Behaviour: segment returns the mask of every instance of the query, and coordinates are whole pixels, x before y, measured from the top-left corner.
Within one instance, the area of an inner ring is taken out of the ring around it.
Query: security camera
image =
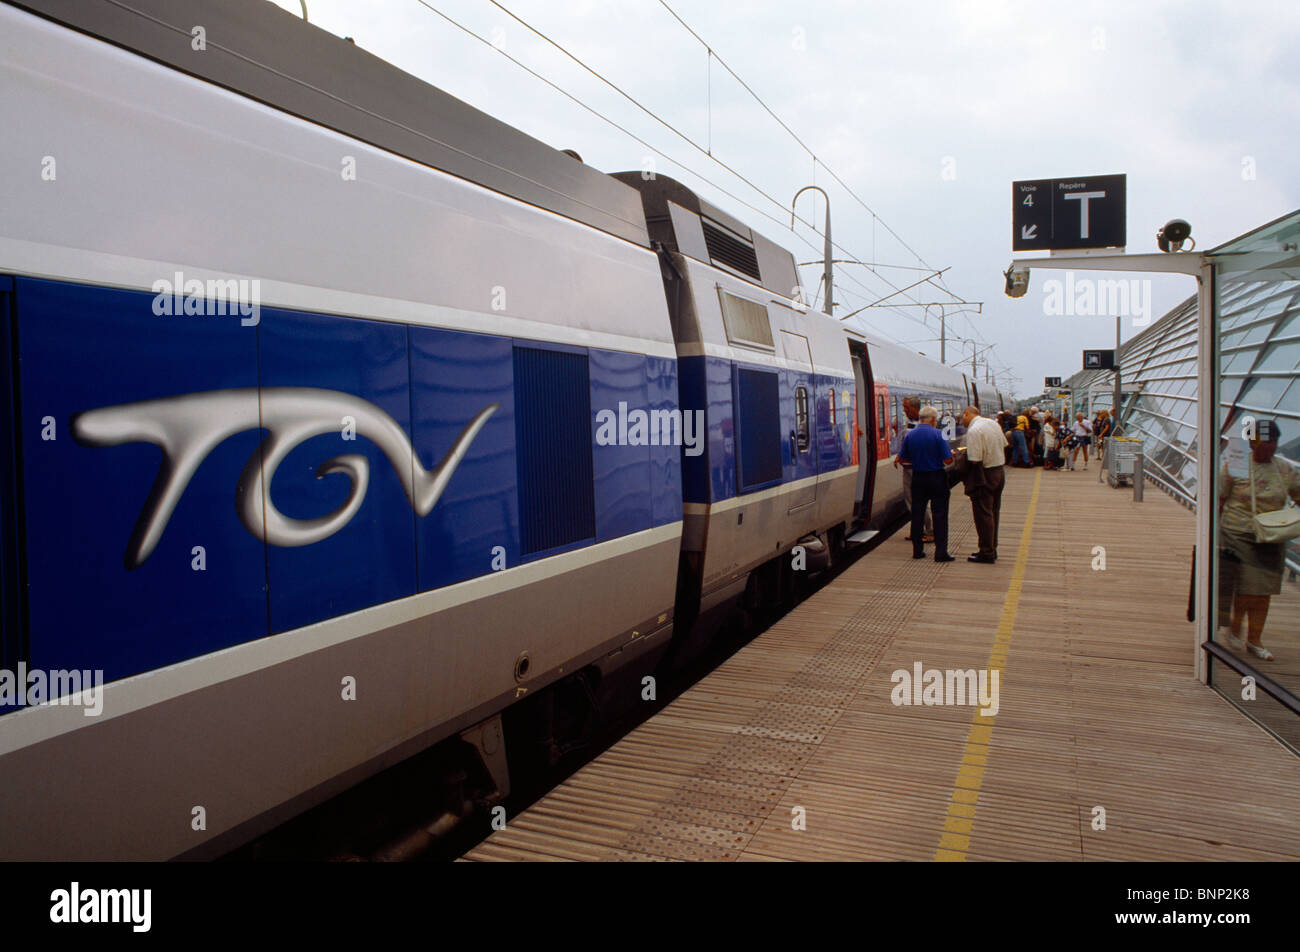
[[[1166,223],[1157,233],[1156,237],[1158,246],[1161,251],[1167,253],[1180,251],[1184,242],[1190,240],[1192,244],[1192,251],[1195,247],[1195,240],[1190,238],[1191,226],[1187,221],[1180,219],[1173,219]]]
[[[1029,281],[1029,268],[1024,268],[1017,270],[1013,263],[1004,274],[1006,281],[1005,293],[1010,297],[1015,298],[1023,297],[1027,292]]]

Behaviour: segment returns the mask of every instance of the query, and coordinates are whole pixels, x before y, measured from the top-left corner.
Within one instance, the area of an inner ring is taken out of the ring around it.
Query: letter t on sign
[[[1080,238],[1085,239],[1090,238],[1089,219],[1089,200],[1096,198],[1105,198],[1106,191],[1092,191],[1085,192],[1068,193],[1062,196],[1066,200],[1081,200]]]

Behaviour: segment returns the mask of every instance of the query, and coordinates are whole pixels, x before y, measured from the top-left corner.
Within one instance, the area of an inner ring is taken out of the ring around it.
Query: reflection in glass
[[[1267,541],[1256,529],[1257,514],[1283,511],[1300,499],[1300,386],[1295,377],[1300,357],[1300,340],[1285,340],[1300,332],[1300,283],[1284,268],[1268,266],[1244,273],[1245,280],[1220,272],[1215,314],[1220,343],[1218,493],[1214,522],[1216,542],[1216,630],[1212,638],[1247,666],[1263,673],[1293,694],[1300,694],[1300,540]],[[1283,706],[1258,692],[1256,701],[1243,697],[1242,674],[1219,661],[1211,665],[1211,681],[1227,698],[1294,746],[1300,746],[1300,722]],[[1240,257],[1224,267],[1237,267]]]

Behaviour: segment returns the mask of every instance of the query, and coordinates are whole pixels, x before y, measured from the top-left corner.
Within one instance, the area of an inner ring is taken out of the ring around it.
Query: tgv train
[[[597,172],[262,0],[0,3],[0,207],[0,412],[11,425],[0,448],[0,819],[0,859],[143,859],[216,856],[411,754],[443,743],[480,804],[507,791],[515,747],[529,740],[561,747],[601,705],[636,696],[640,676],[708,631],[707,617],[780,582],[797,544],[828,560],[854,531],[889,524],[901,506],[901,474],[890,465],[903,425],[901,396],[914,392],[955,416],[965,402],[1000,408],[1001,396],[958,372],[803,308],[793,256],[669,178]]]

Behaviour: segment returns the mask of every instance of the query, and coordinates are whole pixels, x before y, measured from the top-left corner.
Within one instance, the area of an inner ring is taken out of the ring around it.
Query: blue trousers
[[[1028,452],[1025,436],[1025,431],[1017,429],[1012,431],[1013,449],[1013,463],[1016,464],[1022,463],[1028,466],[1031,462]]]

